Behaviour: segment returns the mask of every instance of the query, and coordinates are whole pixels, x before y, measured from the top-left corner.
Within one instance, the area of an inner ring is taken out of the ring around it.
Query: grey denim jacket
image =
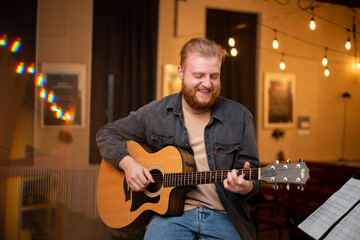
[[[188,133],[185,127],[182,109],[182,92],[168,96],[159,101],[153,101],[137,110],[132,112],[126,117],[106,125],[99,130],[96,137],[97,142],[102,158],[108,162],[120,171],[118,164],[122,158],[129,154],[125,147],[125,140],[133,140],[141,143],[145,143],[156,151],[168,145],[172,145],[186,150],[193,154],[189,141]],[[250,168],[256,168],[260,167],[254,130],[253,118],[250,112],[242,105],[233,101],[224,98],[220,96],[217,100],[212,108],[211,120],[205,128],[204,137],[207,157],[210,170],[218,170],[241,169],[246,161],[250,161]],[[255,230],[248,213],[247,205],[245,200],[257,192],[260,187],[260,181],[253,181],[254,185],[253,191],[247,195],[235,194],[225,190],[222,183],[217,183],[216,187],[221,201],[230,218],[234,223],[243,239],[255,239]]]

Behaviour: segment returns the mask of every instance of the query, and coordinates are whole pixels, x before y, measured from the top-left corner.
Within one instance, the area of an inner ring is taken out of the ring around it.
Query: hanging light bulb
[[[230,52],[232,54],[230,55],[234,57],[237,56],[238,53],[236,48],[232,48]]]
[[[327,54],[327,47],[325,47],[325,54],[323,59],[322,60],[322,64],[325,68],[326,67],[328,63]]]
[[[234,47],[235,45],[235,39],[231,37],[231,38],[228,39],[228,43],[230,47]]]
[[[315,20],[313,14],[313,7],[311,7],[312,15],[309,25],[309,27],[311,30],[315,30],[316,29],[316,25]]]
[[[272,43],[272,45],[274,49],[278,49],[279,47],[279,43],[276,36],[277,31],[278,30],[274,29],[274,39]]]
[[[347,29],[348,33],[348,37],[346,42],[345,45],[346,50],[350,50],[351,48],[350,35],[350,31],[351,30]]]
[[[325,77],[329,77],[330,73],[328,67],[325,67],[324,73]]]
[[[309,28],[312,30],[315,30],[316,28],[316,24],[314,18],[315,17],[312,17],[309,24]]]
[[[286,66],[285,62],[284,61],[284,54],[282,54],[282,59],[281,57],[280,65],[279,65],[281,70],[285,70]]]

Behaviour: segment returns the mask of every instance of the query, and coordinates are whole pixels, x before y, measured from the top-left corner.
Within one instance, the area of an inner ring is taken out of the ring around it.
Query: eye
[[[210,78],[216,80],[214,79],[218,79],[219,75],[220,74],[212,74],[211,73]]]
[[[203,76],[203,74],[195,74],[194,77],[198,79],[201,79]]]

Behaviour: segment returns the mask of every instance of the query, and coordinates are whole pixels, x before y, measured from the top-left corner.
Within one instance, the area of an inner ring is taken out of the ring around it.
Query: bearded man
[[[184,44],[180,53],[180,64],[178,68],[178,75],[182,83],[182,90],[178,93],[165,97],[159,101],[154,101],[131,113],[126,117],[104,126],[97,132],[97,142],[102,158],[120,171],[125,171],[126,182],[131,189],[136,192],[143,191],[150,184],[155,182],[149,170],[132,158],[126,148],[125,140],[129,140],[144,143],[156,151],[170,145],[187,150],[194,156],[197,171],[229,170],[225,179],[220,183],[199,184],[193,189],[186,193],[184,204],[184,213],[180,216],[169,216],[153,215],[145,233],[145,239],[159,239],[163,240],[178,239],[256,239],[256,234],[247,209],[246,200],[260,189],[260,181],[246,180],[243,174],[239,174],[239,169],[258,168],[259,162],[252,115],[243,105],[224,98],[220,96],[221,87],[220,74],[221,63],[226,55],[226,51],[214,42],[204,38],[193,38]]]

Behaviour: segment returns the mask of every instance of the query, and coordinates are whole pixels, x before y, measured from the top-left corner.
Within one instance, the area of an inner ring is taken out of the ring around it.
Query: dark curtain
[[[228,44],[228,38],[231,37],[235,38],[236,43],[235,47],[239,54],[235,57],[227,57],[222,65],[221,74],[222,87],[221,94],[225,97],[241,103],[253,114],[256,122],[256,63],[257,15],[253,14],[227,11],[211,9],[207,9],[206,30],[207,38],[211,39],[220,44],[230,53],[230,48]]]
[[[110,74],[114,76],[114,111],[113,119],[115,120],[128,115],[130,111],[135,110],[145,104],[155,99],[156,95],[157,44],[158,26],[158,12],[159,4],[158,0],[94,0],[93,41],[92,81],[91,94],[90,147],[90,163],[99,163],[101,159],[95,140],[96,133],[98,129],[107,123],[107,115],[108,79]]]

